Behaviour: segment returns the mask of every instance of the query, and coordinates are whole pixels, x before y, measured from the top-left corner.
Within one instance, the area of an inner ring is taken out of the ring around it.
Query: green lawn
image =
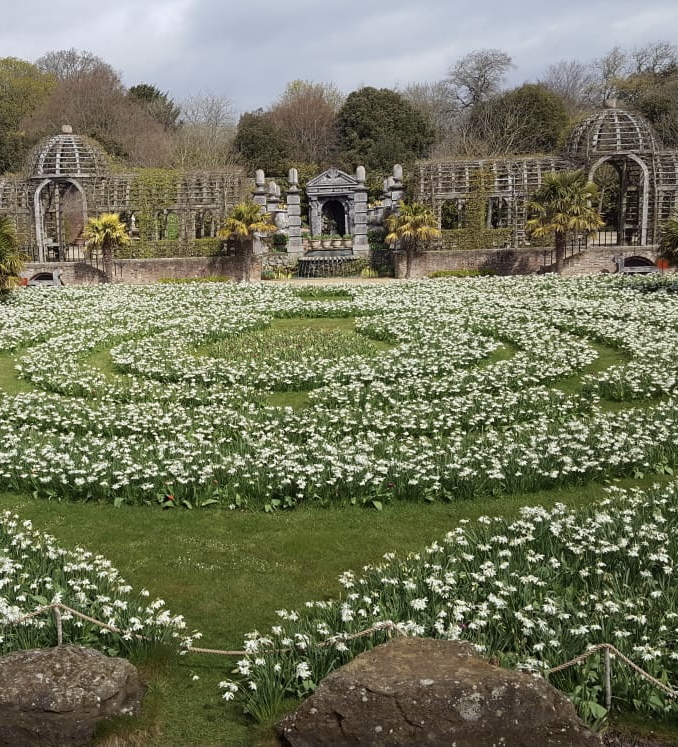
[[[460,519],[489,515],[513,516],[523,505],[588,504],[603,496],[604,485],[592,484],[565,489],[451,503],[389,503],[380,511],[352,506],[336,507],[302,506],[286,513],[229,511],[223,507],[194,511],[143,506],[115,508],[107,503],[78,503],[37,500],[28,495],[0,493],[0,510],[11,509],[56,537],[64,547],[82,546],[106,556],[133,586],[149,588],[152,596],[164,598],[171,612],[185,616],[189,630],[198,629],[205,635],[198,645],[220,649],[242,649],[244,634],[254,629],[264,631],[277,621],[275,610],[299,608],[308,600],[330,598],[339,594],[338,574],[378,561],[385,552],[417,551],[455,526]],[[230,675],[236,659],[211,655],[192,654],[140,663],[148,689],[141,718],[108,724],[100,733],[100,745],[196,745],[267,745],[275,742],[271,724],[256,728],[234,705],[221,700],[217,683]],[[328,329],[351,333],[355,326],[353,318],[275,319],[273,330]],[[0,390],[12,394],[32,389],[13,374],[13,356],[1,355],[0,360]],[[629,359],[618,351],[595,343],[600,358],[583,373],[594,372]],[[274,392],[266,398],[270,404],[300,408],[307,403],[307,392]],[[110,376],[115,376],[108,349],[90,355],[86,362]],[[642,480],[615,481],[619,485],[644,487],[669,478],[651,475]],[[560,381],[557,387],[571,394],[581,389],[581,375]],[[512,356],[517,348],[505,343],[483,365]],[[337,299],[336,294],[320,295],[320,291],[308,295],[316,300]],[[612,410],[625,404],[605,403]],[[389,346],[374,341],[375,350]],[[678,742],[678,728],[670,732]]]
[[[172,612],[184,615],[189,629],[198,629],[205,635],[198,645],[225,650],[241,650],[244,634],[254,629],[264,631],[277,620],[274,610],[298,608],[310,599],[325,599],[339,594],[338,574],[348,569],[359,571],[363,565],[379,560],[387,551],[414,552],[444,534],[461,519],[487,515],[513,515],[520,506],[564,502],[572,505],[593,501],[602,495],[603,486],[593,485],[583,488],[456,503],[403,503],[388,505],[382,512],[354,507],[332,508],[302,507],[289,512],[267,514],[263,512],[160,510],[156,507],[125,507],[117,509],[105,504],[46,501],[8,493],[0,494],[0,510],[12,509],[55,537],[66,547],[81,545],[107,556],[130,583],[164,599]],[[134,723],[139,745],[263,745],[275,742],[269,728],[256,728],[232,705],[222,701],[216,684],[230,674],[236,660],[213,655],[193,654],[143,668],[150,686],[142,718]],[[131,723],[113,724],[115,734],[129,733]],[[645,485],[658,480],[654,479],[624,484]]]

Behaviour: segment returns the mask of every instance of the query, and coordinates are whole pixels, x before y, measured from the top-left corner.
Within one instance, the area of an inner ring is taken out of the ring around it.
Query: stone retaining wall
[[[521,248],[517,249],[504,248],[481,251],[467,250],[448,250],[423,252],[413,256],[410,277],[417,278],[430,276],[433,272],[443,270],[488,270],[499,275],[525,275],[552,271],[554,258],[550,248]],[[563,275],[580,275],[618,272],[615,257],[623,256],[627,258],[640,256],[655,262],[657,258],[656,247],[604,246],[606,247],[590,247],[581,253],[566,258]],[[406,273],[406,256],[403,251],[394,252],[395,262],[395,277],[404,278]]]
[[[215,257],[194,257],[151,259],[115,259],[113,283],[144,284],[153,283],[166,278],[202,278],[215,276],[228,277],[236,281],[246,280],[259,281],[261,274],[261,257],[255,256],[245,257],[225,256]],[[91,265],[83,262],[67,263],[29,263],[22,274],[31,276],[37,273],[60,270],[62,282],[66,285],[91,285],[105,282],[105,277],[102,271]]]

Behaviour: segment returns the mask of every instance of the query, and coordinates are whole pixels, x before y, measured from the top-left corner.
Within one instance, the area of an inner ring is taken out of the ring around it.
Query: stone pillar
[[[368,192],[365,182],[366,174],[363,166],[358,166],[356,170],[356,178],[358,185],[355,190],[354,199],[354,220],[353,253],[358,256],[367,256],[369,253],[369,247],[367,239],[367,200]]]
[[[288,231],[289,239],[287,247],[288,253],[301,253],[303,249],[302,245],[301,230],[301,207],[300,209],[301,197],[298,182],[298,173],[296,168],[290,169],[288,178],[289,186],[286,197],[288,212]]]
[[[397,209],[398,204],[403,198],[404,193],[403,182],[403,170],[401,164],[396,164],[393,168],[393,174],[389,181],[391,206]]]
[[[265,175],[263,170],[259,169],[255,173],[255,188],[253,191],[253,201],[263,209],[266,210],[266,196]]]
[[[278,211],[278,206],[280,202],[280,190],[278,186],[274,181],[269,182],[267,191],[265,209],[267,213],[274,217]]]

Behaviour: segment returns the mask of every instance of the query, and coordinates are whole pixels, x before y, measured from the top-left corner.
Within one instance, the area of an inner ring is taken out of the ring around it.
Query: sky
[[[55,0],[20,0],[3,4],[0,32],[0,57],[14,57],[33,62],[47,52],[74,48],[95,54],[114,67],[127,87],[142,83],[154,85],[179,103],[194,95],[207,94],[231,99],[235,114],[271,106],[282,93],[287,83],[296,79],[335,84],[345,94],[364,86],[403,88],[408,84],[441,81],[453,63],[476,49],[498,49],[510,54],[514,64],[504,84],[507,88],[538,80],[550,65],[565,60],[591,61],[618,46],[630,51],[651,42],[668,41],[678,45],[678,0],[485,0],[481,2],[450,0],[337,0]]]

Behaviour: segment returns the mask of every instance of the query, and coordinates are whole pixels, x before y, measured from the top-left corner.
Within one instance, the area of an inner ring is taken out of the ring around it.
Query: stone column
[[[368,192],[365,182],[365,170],[363,166],[358,166],[356,170],[356,178],[358,185],[355,189],[354,199],[355,221],[354,226],[353,249],[354,254],[358,256],[367,256],[369,253],[369,247],[367,239],[367,198]]]
[[[301,235],[301,210],[300,206],[301,200],[300,192],[298,184],[298,173],[296,168],[290,169],[288,178],[289,186],[286,197],[288,211],[288,231],[289,239],[287,247],[288,253],[301,253],[303,249]]]
[[[265,210],[266,208],[266,196],[265,175],[263,170],[259,169],[255,172],[255,188],[253,191],[253,201],[258,205]]]
[[[278,211],[278,206],[280,202],[280,190],[278,186],[274,181],[269,182],[267,191],[265,209],[267,213],[274,217]]]
[[[393,176],[389,179],[390,197],[392,208],[397,208],[398,204],[403,198],[404,193],[403,182],[403,170],[401,164],[396,164],[393,168]]]

